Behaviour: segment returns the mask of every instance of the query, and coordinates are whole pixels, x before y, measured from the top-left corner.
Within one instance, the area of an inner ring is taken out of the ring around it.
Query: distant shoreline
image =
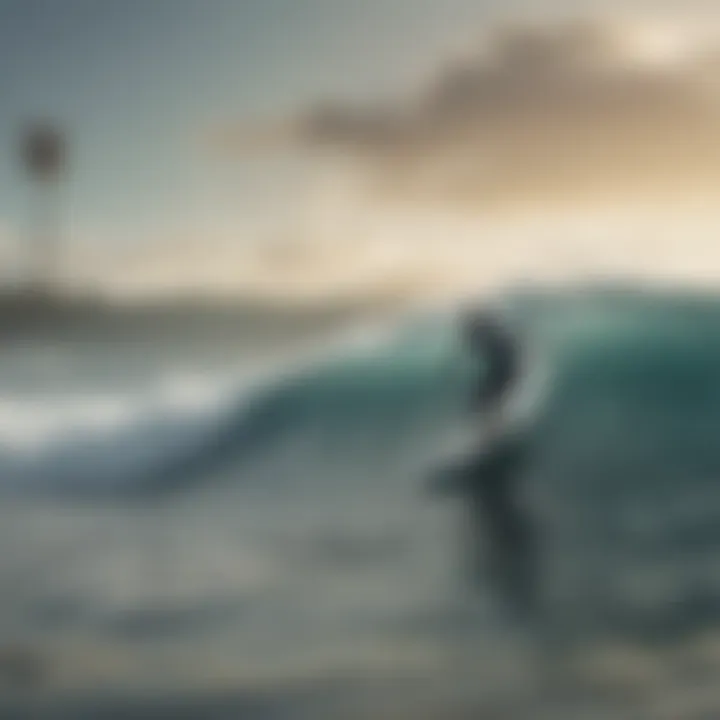
[[[70,292],[44,292],[11,289],[0,292],[0,338],[91,336],[96,338],[119,339],[159,334],[223,335],[253,328],[258,331],[268,330],[300,334],[318,328],[340,325],[357,320],[384,316],[400,309],[403,303],[397,299],[381,297],[369,298],[348,298],[303,300],[248,297],[224,298],[184,295],[146,299],[116,299],[97,294]]]

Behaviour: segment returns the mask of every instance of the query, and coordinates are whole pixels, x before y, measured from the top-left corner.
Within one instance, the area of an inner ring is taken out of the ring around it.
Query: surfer
[[[520,482],[529,457],[527,437],[520,431],[509,427],[507,414],[508,400],[520,374],[520,355],[515,340],[494,317],[474,314],[464,322],[463,341],[476,359],[486,366],[480,378],[473,401],[473,411],[479,411],[483,421],[482,442],[474,448],[470,455],[451,467],[440,471],[432,480],[436,492],[455,495],[463,499],[466,510],[470,566],[469,570],[475,583],[487,580],[503,606],[520,619],[529,619],[537,608],[537,577],[536,540],[531,521],[520,500]]]
[[[493,414],[502,408],[503,401],[512,389],[520,373],[519,362],[519,353],[515,339],[496,317],[488,313],[473,313],[464,319],[462,330],[463,341],[475,358],[484,360],[485,366],[477,384],[475,400],[478,409],[484,411],[485,415]]]

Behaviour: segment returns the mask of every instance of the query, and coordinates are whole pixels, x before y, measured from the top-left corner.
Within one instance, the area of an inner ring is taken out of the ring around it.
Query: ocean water
[[[90,337],[14,344],[5,350],[0,377],[0,669],[9,717],[31,709],[42,717],[94,717],[113,708],[116,717],[333,717],[478,717],[643,717],[711,717],[720,710],[720,694],[713,690],[720,668],[720,441],[720,298],[617,288],[506,294],[496,306],[527,347],[528,368],[515,407],[536,438],[539,451],[522,489],[539,528],[548,613],[533,633],[511,626],[484,590],[465,587],[459,506],[430,497],[424,484],[430,470],[473,438],[466,411],[475,370],[456,337],[453,309],[330,331],[319,351],[295,341],[264,352],[241,332],[208,345],[110,343]],[[24,685],[10,677],[19,656],[36,668]]]

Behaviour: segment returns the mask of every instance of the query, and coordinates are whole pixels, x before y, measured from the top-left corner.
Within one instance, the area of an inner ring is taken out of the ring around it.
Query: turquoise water
[[[160,411],[143,390],[144,404],[126,409],[93,436],[90,422],[63,433],[62,418],[31,447],[11,443],[12,412],[4,419],[4,500],[0,537],[6,550],[0,572],[6,590],[0,610],[0,627],[8,638],[51,649],[64,669],[49,684],[64,690],[162,688],[169,691],[267,685],[280,691],[289,683],[341,676],[359,682],[388,681],[409,676],[458,681],[446,664],[448,654],[472,634],[475,702],[498,683],[497,643],[512,636],[483,594],[469,595],[463,584],[458,507],[429,498],[423,485],[428,471],[468,440],[467,399],[474,380],[474,366],[459,344],[452,311],[406,319],[301,365],[292,362],[256,381],[243,363],[207,370],[203,392]],[[676,662],[676,649],[714,637],[720,603],[720,442],[720,299],[623,290],[505,296],[497,308],[526,346],[529,371],[516,399],[539,449],[522,489],[539,526],[549,610],[548,631],[589,655],[604,643],[631,643],[660,663]]]

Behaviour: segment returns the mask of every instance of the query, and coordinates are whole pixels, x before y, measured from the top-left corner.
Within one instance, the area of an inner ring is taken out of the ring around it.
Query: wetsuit
[[[481,360],[482,371],[479,377],[473,400],[473,409],[485,411],[495,408],[502,402],[515,383],[520,373],[519,360],[519,352],[514,338],[498,320],[491,315],[477,314],[466,319],[463,328],[464,342],[474,355]]]

